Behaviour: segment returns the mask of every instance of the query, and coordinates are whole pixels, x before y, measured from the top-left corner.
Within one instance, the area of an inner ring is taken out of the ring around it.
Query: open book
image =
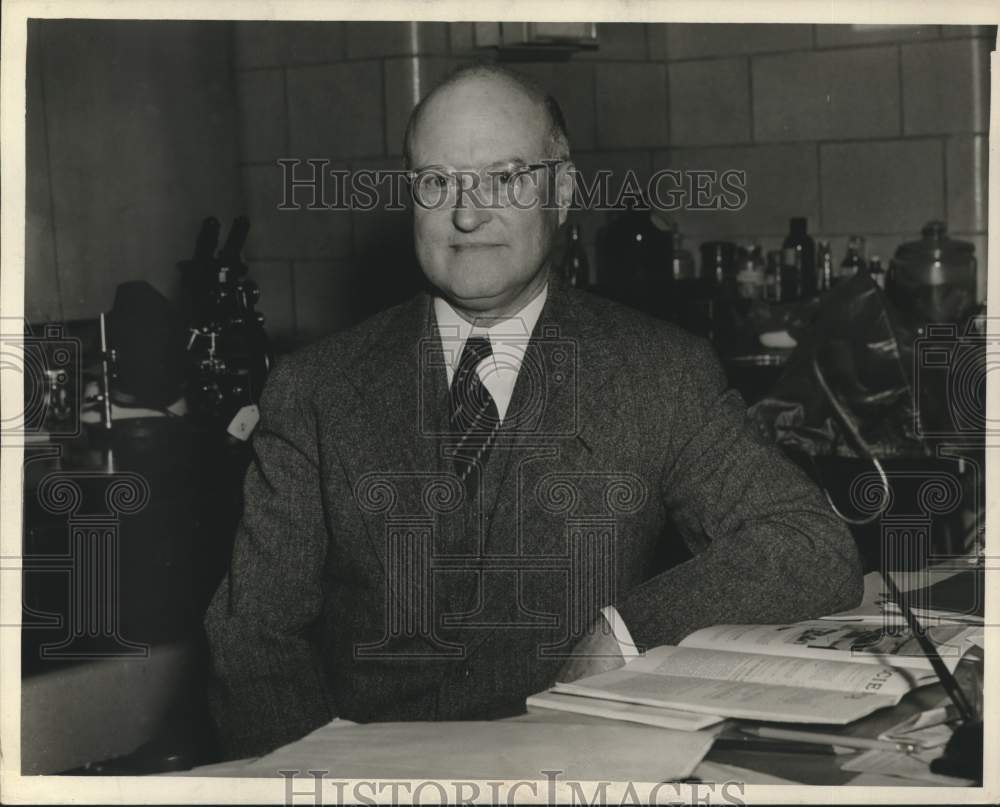
[[[786,625],[723,625],[700,630],[686,637],[678,646],[659,646],[621,668],[570,683],[557,683],[549,693],[579,698],[580,710],[595,714],[590,699],[601,699],[604,707],[614,703],[635,704],[714,716],[787,722],[846,724],[884,707],[896,705],[909,690],[938,680],[929,663],[919,652],[915,639],[903,631],[897,636],[884,635],[879,625],[839,624],[818,620]],[[941,625],[929,633],[952,671],[969,644],[969,627]],[[528,700],[531,706],[567,709],[573,702],[560,698],[560,707],[553,707],[544,693]],[[625,708],[616,718],[636,721]],[[682,721],[670,727],[683,728]]]

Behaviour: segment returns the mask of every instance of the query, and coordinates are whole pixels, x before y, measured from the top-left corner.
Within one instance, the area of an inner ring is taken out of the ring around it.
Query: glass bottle
[[[853,235],[849,237],[847,252],[840,266],[837,277],[838,282],[852,277],[861,270],[866,268],[863,256],[864,246],[864,238]]]
[[[737,248],[734,243],[721,241],[703,242],[700,247],[701,257],[701,279],[709,291],[709,296],[715,295],[724,300],[733,300],[737,295],[736,281],[735,277],[738,270],[737,261]]]
[[[885,286],[886,273],[879,255],[873,255],[868,265],[868,271],[874,281],[880,288],[884,290]]]
[[[788,299],[800,296],[807,297],[816,293],[816,279],[815,268],[816,264],[815,243],[807,231],[807,219],[803,217],[794,217],[789,220],[789,233],[782,244],[782,260],[783,274],[789,275],[782,292],[794,292],[794,297]],[[791,276],[793,273],[798,276],[794,282]]]
[[[675,222],[671,224],[673,252],[672,261],[672,274],[675,281],[684,282],[694,286],[697,279],[696,267],[693,256],[688,250],[683,247],[683,237],[679,231],[679,225]]]
[[[765,299],[775,302],[781,302],[783,298],[782,293],[781,271],[782,255],[780,251],[776,250],[768,251],[766,264],[765,287]]]
[[[829,242],[821,239],[818,243],[817,268],[817,286],[820,291],[828,290],[833,285],[833,260]]]
[[[765,267],[760,245],[754,244],[742,251],[739,263],[739,270],[736,277],[738,296],[742,299],[762,299],[765,295],[766,282],[765,273]]]

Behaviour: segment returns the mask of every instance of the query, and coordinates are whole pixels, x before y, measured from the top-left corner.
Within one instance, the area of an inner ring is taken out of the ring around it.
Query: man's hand
[[[625,661],[618,642],[613,634],[610,626],[603,616],[599,616],[589,633],[577,643],[570,658],[565,662],[557,677],[558,681],[567,683],[585,677],[615,669],[625,665]]]

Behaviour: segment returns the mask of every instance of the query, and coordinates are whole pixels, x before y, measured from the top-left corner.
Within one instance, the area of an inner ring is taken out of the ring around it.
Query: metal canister
[[[939,221],[931,221],[922,229],[922,240],[902,244],[897,250],[891,262],[886,279],[886,291],[889,297],[900,310],[918,322],[937,323],[960,322],[976,308],[976,276],[977,266],[973,244],[949,238],[946,233],[946,225]]]

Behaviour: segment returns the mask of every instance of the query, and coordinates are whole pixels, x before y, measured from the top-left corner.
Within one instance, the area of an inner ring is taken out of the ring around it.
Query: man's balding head
[[[554,244],[572,201],[573,181],[565,129],[558,105],[533,84],[502,68],[489,66],[462,69],[433,91],[414,111],[406,136],[406,157],[411,170],[418,171],[443,193],[431,203],[414,205],[414,234],[417,257],[428,280],[465,317],[511,317],[544,288]],[[494,193],[502,187],[512,195],[486,193],[479,185],[487,182]]]
[[[427,109],[433,108],[435,100],[442,94],[463,84],[470,83],[496,82],[520,93],[537,109],[540,124],[547,129],[545,140],[547,153],[541,156],[547,159],[566,160],[570,157],[569,141],[564,117],[558,102],[531,79],[508,69],[494,64],[478,64],[458,70],[447,78],[418,103],[411,114],[404,137],[403,152],[407,168],[414,168],[412,144],[414,133]]]

